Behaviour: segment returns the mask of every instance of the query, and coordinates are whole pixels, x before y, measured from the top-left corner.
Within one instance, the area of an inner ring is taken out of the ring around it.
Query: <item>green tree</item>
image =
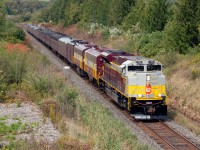
[[[112,0],[110,1],[109,10],[109,19],[110,25],[118,25],[123,24],[121,23],[123,22],[125,15],[126,17],[129,12],[135,1],[133,0],[132,1],[128,0]]]
[[[4,1],[0,1],[0,26],[4,26],[2,25],[4,24],[6,19],[4,18],[6,18],[6,14],[5,9]]]
[[[99,5],[97,9],[97,23],[98,23],[108,26],[109,24],[109,16],[108,18],[109,14],[109,8],[110,10],[109,6],[108,8],[110,1],[104,0],[100,0]]]
[[[74,24],[80,21],[80,8],[81,10],[80,6],[82,2],[81,0],[68,0],[66,4],[66,7],[64,13],[64,26],[65,26],[69,25]]]
[[[97,18],[98,9],[100,1],[101,0],[85,0],[81,8],[81,13],[82,11],[81,15],[82,21],[87,22],[96,23],[99,21],[97,20],[98,16]]]
[[[144,14],[143,12],[145,9],[144,10],[145,6],[144,8],[145,4],[145,0],[136,0],[135,3],[135,4],[131,9],[129,13],[126,17],[124,22],[123,25],[126,28],[132,28],[132,26],[137,24],[137,23],[141,24],[142,19],[140,18],[144,18]]]
[[[58,23],[59,18],[60,20],[60,15],[59,14],[60,10],[58,9],[60,9],[60,5],[59,5],[61,2],[61,0],[56,0],[52,6],[51,7],[49,11],[50,11],[50,20],[56,23]]]
[[[176,2],[173,9],[173,16],[172,20],[168,23],[165,29],[165,31],[167,34],[167,42],[166,40],[168,46],[172,47],[172,50],[177,51],[184,54],[188,53],[189,47],[193,47],[197,45],[199,40],[198,39],[198,28],[200,15],[199,10],[200,12],[200,1],[192,0],[183,0],[181,1],[176,1]]]
[[[150,32],[158,31],[162,31],[164,28],[168,18],[169,14],[168,15],[170,4],[168,0],[136,0],[135,5],[132,9],[130,13],[128,15],[125,20],[125,26],[127,27],[131,27],[131,26],[136,24],[139,23],[141,28],[145,31]]]

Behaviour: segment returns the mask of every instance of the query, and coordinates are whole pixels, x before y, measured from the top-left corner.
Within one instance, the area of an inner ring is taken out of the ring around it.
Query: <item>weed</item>
[[[56,112],[55,107],[57,107],[53,104],[50,104],[49,108],[50,106],[49,111],[49,116],[51,119],[51,121],[55,123],[56,117]]]
[[[48,58],[46,57],[48,56],[43,56],[42,59],[42,64],[45,66],[49,66],[51,64]]]
[[[145,149],[144,146],[139,145],[136,141],[136,137],[132,134],[126,129],[125,129],[123,124],[119,121],[113,118],[112,114],[102,106],[100,104],[96,103],[88,103],[81,98],[80,97],[79,105],[80,103],[80,108],[81,120],[87,125],[89,129],[92,134],[97,134],[97,137],[93,138],[93,139],[97,145],[97,149],[122,149],[123,145],[123,142],[127,142],[131,150],[132,149]]]
[[[17,123],[12,124],[9,126],[5,124],[7,123],[3,122],[0,122],[0,136],[3,136],[8,134],[10,136],[7,137],[9,141],[10,138],[14,139],[13,138],[13,136],[16,135],[16,134],[19,130],[21,126],[22,123],[20,121]]]
[[[198,78],[199,76],[200,78],[200,70],[196,70],[194,68],[192,71],[192,79],[194,80]]]
[[[129,38],[127,44],[121,48],[124,49],[128,52],[138,54],[139,53],[138,48],[138,42],[134,39],[136,38],[131,37],[133,38]]]
[[[111,38],[116,37],[122,35],[122,31],[117,28],[113,28],[109,29],[109,30]]]
[[[11,133],[9,133],[6,138],[7,138],[7,140],[11,141],[15,140],[15,135],[14,135]]]
[[[4,121],[7,120],[8,117],[6,116],[4,116],[0,118],[0,121]]]
[[[170,110],[170,114],[174,114],[173,119],[179,123],[181,125],[192,131],[194,133],[198,135],[200,135],[200,128],[197,123],[196,123],[188,118],[182,114],[176,111],[175,113],[173,110]]]
[[[22,105],[22,104],[20,100],[17,100],[17,106],[18,108],[23,106]]]
[[[19,84],[18,83],[22,82],[22,80],[26,72],[26,53],[18,52],[14,52],[10,53],[5,51],[3,53],[5,54],[1,55],[0,56],[0,64],[1,62],[0,68],[3,72],[2,77],[3,82],[9,84],[15,83]]]
[[[50,95],[50,92],[52,88],[52,83],[48,75],[43,75],[31,74],[33,75],[29,74],[31,75],[27,76],[29,78],[27,78],[31,85],[33,89],[43,97],[46,97],[49,93]]]
[[[42,101],[41,105],[40,106],[40,107],[42,111],[45,116],[49,116],[50,114],[54,115],[52,113],[54,113],[57,109],[58,111],[58,103],[54,100],[53,100],[49,99],[51,100],[46,100]],[[50,107],[51,108],[51,114],[50,111]],[[45,120],[45,117],[44,118]]]
[[[18,121],[18,123],[15,123],[10,126],[11,130],[14,131],[20,130],[18,129],[20,128],[22,124],[21,121]]]
[[[0,103],[2,103],[6,101],[6,93],[7,87],[5,83],[1,83],[0,86]],[[0,79],[0,81],[1,81],[1,80]]]
[[[75,100],[78,95],[78,93],[74,90],[76,89],[70,89],[65,87],[65,88],[57,93],[56,98],[60,104],[60,110],[62,114],[66,114],[70,117],[74,117],[76,112],[75,113],[76,108],[76,104]]]

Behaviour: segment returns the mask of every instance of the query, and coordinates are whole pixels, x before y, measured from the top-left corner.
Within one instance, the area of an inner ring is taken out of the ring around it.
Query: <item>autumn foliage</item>
[[[28,52],[29,50],[29,48],[24,44],[15,44],[10,43],[6,44],[6,49],[10,52],[15,52],[13,51],[18,52],[18,51],[21,52]]]

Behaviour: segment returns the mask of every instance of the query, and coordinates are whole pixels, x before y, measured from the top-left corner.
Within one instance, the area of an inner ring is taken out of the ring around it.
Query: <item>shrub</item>
[[[60,107],[58,103],[54,100],[46,100],[42,102],[40,106],[41,110],[42,110],[44,115],[48,117],[50,117],[50,118],[53,123],[57,123],[60,122],[61,118],[60,112],[59,109]]]
[[[51,80],[49,76],[45,74],[41,75],[37,74],[29,74],[27,77],[27,79],[30,83],[33,89],[34,90],[43,97],[48,96],[50,94],[52,94],[53,81]]]
[[[160,54],[156,56],[156,59],[163,63],[165,67],[171,67],[176,64],[179,60],[179,54],[175,52],[162,52],[164,53],[160,53]]]
[[[2,77],[3,75],[3,81],[8,84],[17,83],[23,82],[22,81],[25,75],[26,71],[26,53],[16,52],[8,53],[10,52],[2,51],[1,55],[0,56],[0,64],[1,62],[0,68],[3,72]]]
[[[65,87],[63,90],[58,91],[57,95],[56,96],[57,101],[60,103],[61,111],[63,114],[67,114],[67,116],[72,117],[74,117],[76,112],[75,113],[76,107],[76,103],[75,99],[77,98],[78,94],[74,89],[70,89]]]
[[[24,41],[25,40],[25,36],[26,36],[23,30],[24,29],[18,28],[17,28],[14,34],[14,35],[16,38],[17,39]]]
[[[6,98],[6,91],[7,87],[5,83],[1,83],[0,86],[0,103],[5,102]]]
[[[140,53],[145,56],[150,57],[151,57],[156,55],[164,49],[163,46],[163,41],[164,33],[162,32],[156,31],[158,32],[154,32],[150,34],[143,34],[139,40],[140,41],[139,46],[138,48]]]
[[[139,42],[134,38],[136,37],[130,37],[128,40],[127,44],[123,47],[121,48],[127,51],[128,52],[138,54],[139,50],[138,52],[138,46]]]
[[[194,80],[199,77],[200,77],[200,70],[198,70],[194,69],[193,71],[192,69],[192,79]]]
[[[102,38],[105,40],[109,38],[110,34],[110,32],[108,28],[106,28],[102,33]]]

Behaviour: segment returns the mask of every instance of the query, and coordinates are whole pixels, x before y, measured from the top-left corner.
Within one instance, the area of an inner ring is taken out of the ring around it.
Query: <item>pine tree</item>
[[[118,25],[122,24],[123,21],[125,16],[129,13],[130,9],[134,3],[134,0],[130,1],[131,0],[111,0],[109,7],[109,19],[110,25]]]
[[[4,26],[2,25],[4,24],[6,19],[5,20],[6,15],[5,8],[4,1],[0,1],[0,26]]]
[[[81,11],[82,9],[81,13],[82,11],[81,15],[82,21],[87,22],[94,23],[98,23],[97,17],[98,11],[100,0],[85,0],[82,6]]]
[[[163,30],[168,18],[168,11],[170,4],[168,0],[136,0],[135,5],[132,9],[131,11],[126,18],[124,24],[129,27],[138,23],[140,24],[140,26],[143,30],[148,32],[161,31]]]
[[[188,48],[196,46],[198,43],[198,28],[200,15],[199,11],[200,6],[200,2],[195,0],[183,0],[181,1],[176,1],[175,6],[173,10],[174,14],[172,19],[168,24],[166,27],[165,32],[167,33],[169,45],[176,48],[176,52],[177,51],[184,54],[188,53]]]
[[[64,26],[68,26],[69,25],[74,24],[80,21],[80,14],[81,8],[80,8],[82,1],[83,0],[68,0],[66,4],[66,6],[64,16]]]

